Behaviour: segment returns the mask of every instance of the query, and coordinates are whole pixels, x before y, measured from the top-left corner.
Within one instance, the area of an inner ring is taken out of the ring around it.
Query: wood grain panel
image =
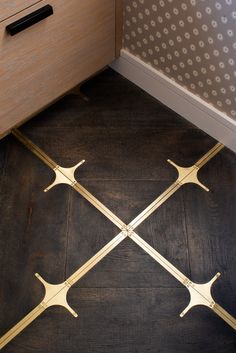
[[[41,1],[42,0],[13,0],[11,1],[5,0],[1,1],[0,2],[0,22],[7,18],[12,16],[21,11]]]
[[[1,93],[0,102],[1,109],[0,118],[0,134],[2,134],[23,120],[41,109],[86,78],[112,61],[115,55],[115,1],[105,0],[75,1],[51,0],[50,4],[54,7],[54,15],[12,37],[5,32],[6,25],[19,18],[45,5],[48,1],[43,1],[0,24],[0,89]]]

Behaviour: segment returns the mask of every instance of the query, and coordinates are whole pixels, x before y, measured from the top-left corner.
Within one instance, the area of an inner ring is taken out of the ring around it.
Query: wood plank
[[[88,260],[114,237],[121,231],[103,215],[79,195],[73,192],[72,199],[72,205],[70,215],[70,221],[68,225],[68,236],[69,234],[67,252],[67,277],[68,277]]]
[[[89,104],[74,96],[68,96],[55,105],[46,110],[42,115],[26,124],[22,130],[39,145],[54,159],[59,163],[69,166],[74,164],[81,159],[85,159],[86,163],[78,170],[79,179],[123,179],[168,180],[173,181],[176,177],[176,170],[165,161],[169,158],[184,166],[191,165],[214,145],[214,140],[182,119],[136,87],[132,85],[111,70],[107,70],[92,80],[84,86],[83,91],[91,98]],[[70,130],[73,125],[73,134]],[[194,148],[190,148],[193,144]]]
[[[209,138],[201,139],[201,135],[195,129],[190,137],[188,131],[177,131],[161,133],[156,130],[148,129],[137,130],[118,127],[110,130],[105,127],[95,129],[81,125],[82,126],[74,126],[74,134],[71,134],[71,128],[65,129],[55,128],[50,131],[48,129],[39,129],[36,137],[36,132],[32,132],[26,136],[29,136],[60,165],[70,166],[75,164],[84,158],[86,162],[77,172],[79,180],[88,179],[116,179],[129,180],[134,178],[141,180],[166,180],[175,181],[177,177],[176,170],[167,161],[168,157],[183,166],[189,166],[209,150],[207,146],[214,147],[214,142],[209,143]],[[186,145],[195,144],[199,150],[192,156],[186,149]],[[167,146],[165,150],[161,147],[167,141]],[[49,131],[49,136],[45,137],[46,131]],[[63,148],[66,144],[67,149]],[[178,144],[178,152],[176,147]]]
[[[236,286],[235,270],[236,262],[235,256],[236,248],[235,239],[236,231],[235,216],[236,194],[235,178],[236,168],[235,157],[233,153],[225,149],[203,170],[201,175],[206,181],[211,190],[210,193],[195,193],[194,202],[193,201],[193,187],[185,188],[184,193],[184,197],[186,217],[186,222],[188,237],[192,278],[197,282],[205,282],[211,279],[216,272],[221,272],[222,276],[216,283],[213,289],[214,296],[223,306],[236,316],[236,299],[234,294]]]
[[[55,307],[44,313],[42,317],[19,336],[4,351],[9,352],[17,352],[21,349],[26,353],[41,351],[46,353],[53,352],[59,352],[96,353],[113,353],[127,352],[136,353],[151,352],[178,353],[188,352],[199,353],[200,346],[206,351],[224,353],[234,353],[236,348],[234,332],[228,329],[208,308],[196,309],[183,319],[179,318],[179,313],[185,305],[187,298],[185,289],[173,289],[164,288],[154,289],[116,288],[112,289],[94,288],[92,289],[72,289],[69,293],[69,302],[79,313],[79,318],[75,319],[62,309]]]
[[[1,141],[0,148],[0,199],[1,197],[1,190],[2,178],[4,174],[7,161],[8,142],[8,141],[9,140],[5,139]]]
[[[128,238],[102,260],[94,269],[78,282],[79,287],[160,287],[177,287],[181,285],[174,279],[141,249]],[[174,197],[141,225],[137,228],[137,233],[151,245],[158,250],[188,275],[189,271],[188,253],[184,220],[182,197]],[[104,222],[102,216],[98,215],[99,211],[92,209],[75,194],[71,214],[67,259],[67,276],[83,264],[120,231],[111,226],[110,221]],[[89,181],[84,182],[84,186],[127,224],[148,206],[166,187],[166,183],[141,181]]]
[[[43,293],[41,284],[34,276],[34,272],[39,272],[48,282],[57,283],[63,281],[65,273],[67,234],[68,196],[68,190],[58,189],[52,194],[43,194],[43,186],[47,183],[51,172],[29,153],[12,137],[8,137],[9,143],[9,150],[6,170],[2,180],[0,204],[0,280],[2,284],[0,294],[0,310],[1,314],[0,329],[1,334],[14,324],[36,304],[42,299]]]

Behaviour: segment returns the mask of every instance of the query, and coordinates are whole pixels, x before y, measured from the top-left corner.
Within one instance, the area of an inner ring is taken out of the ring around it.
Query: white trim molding
[[[174,81],[141,60],[127,51],[123,49],[121,51],[121,56],[113,62],[110,66],[116,71],[154,97],[180,115],[211,136],[216,139],[235,152],[236,152],[236,121],[214,107],[189,91]]]

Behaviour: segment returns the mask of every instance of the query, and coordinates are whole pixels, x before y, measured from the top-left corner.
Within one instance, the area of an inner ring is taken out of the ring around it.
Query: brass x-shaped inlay
[[[198,171],[203,166],[221,150],[224,146],[218,143],[198,161],[193,166],[186,168],[180,167],[173,162],[168,160],[178,171],[178,179],[168,188],[131,222],[127,225],[112,212],[79,183],[75,179],[74,174],[75,170],[85,161],[83,160],[75,166],[71,168],[64,168],[58,165],[40,149],[21,133],[17,130],[13,130],[13,134],[27,147],[35,154],[55,172],[55,181],[48,187],[44,190],[45,192],[58,184],[64,183],[70,185],[109,219],[122,231],[115,237],[64,282],[60,284],[55,285],[48,283],[38,274],[35,276],[43,283],[45,290],[45,296],[41,303],[0,339],[0,350],[43,312],[49,307],[57,305],[62,306],[71,312],[73,316],[77,317],[77,315],[67,302],[67,293],[70,288],[113,249],[127,237],[131,239],[144,250],[173,276],[188,289],[190,296],[190,303],[180,315],[181,317],[194,306],[201,305],[207,306],[211,309],[234,329],[236,330],[236,319],[233,317],[214,301],[211,294],[211,289],[213,282],[221,275],[218,272],[208,283],[202,284],[194,283],[174,266],[135,232],[136,228],[184,184],[189,183],[195,183],[207,191],[210,191],[198,179]]]

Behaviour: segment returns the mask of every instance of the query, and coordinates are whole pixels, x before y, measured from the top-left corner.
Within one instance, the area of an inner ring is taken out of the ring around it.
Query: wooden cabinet
[[[74,0],[26,1],[14,0],[14,4],[20,8],[18,13],[14,7],[14,15],[9,17],[10,6],[5,7],[5,19],[0,22],[0,136],[6,134],[12,127],[16,126],[36,113],[69,90],[111,62],[115,58],[116,16],[117,4],[115,0]],[[6,26],[39,9],[48,4],[53,7],[53,15],[48,17],[13,36],[6,32]],[[0,8],[4,8],[4,3],[10,3],[2,0]],[[22,10],[23,3],[28,7]]]

